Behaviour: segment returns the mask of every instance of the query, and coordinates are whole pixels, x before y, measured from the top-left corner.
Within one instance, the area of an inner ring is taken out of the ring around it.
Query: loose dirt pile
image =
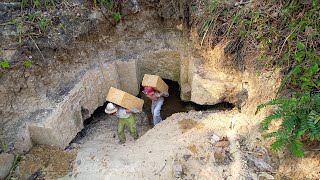
[[[68,174],[68,172],[72,170],[73,163],[76,156],[76,152],[74,151],[67,152],[62,149],[57,147],[44,145],[42,145],[33,147],[31,150],[22,160],[19,164],[18,169],[19,174],[18,179],[56,179],[64,176]]]

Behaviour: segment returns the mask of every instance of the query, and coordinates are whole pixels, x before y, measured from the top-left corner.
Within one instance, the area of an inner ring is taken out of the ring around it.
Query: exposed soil
[[[68,172],[72,170],[73,164],[76,157],[76,151],[65,151],[62,149],[57,147],[45,145],[40,145],[32,148],[29,153],[25,156],[23,158],[19,164],[18,168],[19,170],[18,179],[56,179],[64,176],[68,174]]]

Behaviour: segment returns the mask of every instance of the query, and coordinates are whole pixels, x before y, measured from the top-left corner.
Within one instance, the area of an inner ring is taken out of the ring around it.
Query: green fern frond
[[[289,149],[292,154],[298,157],[302,158],[304,155],[303,146],[302,142],[297,140],[294,140],[290,142]]]
[[[313,110],[309,113],[309,114],[307,118],[307,122],[308,126],[314,134],[318,134],[319,133],[317,128],[314,123],[317,119],[317,112]]]
[[[292,99],[275,99],[268,102],[267,103],[258,105],[255,113],[256,114],[262,109],[268,106],[272,106],[276,105],[283,106],[287,106],[291,104],[291,105],[295,103],[296,103],[296,99],[294,98],[290,98]]]
[[[297,118],[293,115],[291,116],[289,116],[285,117],[281,125],[283,127],[288,131],[292,131],[293,130],[295,126],[295,122]]]
[[[273,132],[265,134],[264,133],[263,138],[266,138],[264,139],[275,137],[276,132]]]
[[[282,110],[277,110],[273,112],[262,121],[261,126],[262,129],[264,130],[268,130],[268,127],[270,123],[272,120],[281,118],[285,115],[284,114]]]
[[[289,137],[291,133],[285,130],[279,130],[275,133],[274,137],[278,140],[281,139],[285,139]]]
[[[274,151],[278,151],[282,150],[283,146],[287,144],[288,142],[288,140],[286,139],[279,139],[277,140],[273,143],[271,145],[271,149]]]

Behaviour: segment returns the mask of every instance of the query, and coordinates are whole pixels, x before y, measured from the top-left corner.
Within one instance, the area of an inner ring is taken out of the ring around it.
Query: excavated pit
[[[197,111],[206,111],[215,112],[229,110],[233,109],[235,107],[233,104],[226,102],[219,103],[215,105],[199,105],[195,103],[191,102],[185,102],[181,100],[180,95],[180,87],[178,83],[172,80],[164,79],[165,83],[169,86],[169,97],[165,98],[165,101],[162,107],[161,114],[162,119],[164,120],[172,115],[176,113],[182,112]],[[83,123],[84,127],[76,136],[70,143],[70,144],[66,149],[70,149],[70,145],[77,143],[86,136],[88,132],[94,129],[96,124],[100,121],[106,120],[108,115],[103,112],[108,102],[105,102],[103,106],[99,106],[93,113],[90,118],[87,118]],[[136,115],[136,122],[138,127],[142,125],[142,131],[146,131],[152,128],[153,125],[152,120],[152,116],[150,106],[151,108],[151,101],[141,92],[137,96],[145,101],[143,108],[143,112]],[[116,129],[116,124],[113,124],[113,127],[109,127],[115,129]],[[140,89],[144,88],[141,85]]]

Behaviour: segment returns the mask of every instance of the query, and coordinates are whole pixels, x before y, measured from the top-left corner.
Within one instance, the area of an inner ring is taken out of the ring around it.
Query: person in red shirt
[[[142,92],[147,96],[145,97],[147,97],[152,100],[151,113],[152,111],[153,119],[153,124],[156,125],[162,121],[162,119],[160,115],[161,108],[164,102],[164,97],[168,97],[169,95],[169,93],[167,92],[155,92],[152,87],[148,86],[146,86]]]

